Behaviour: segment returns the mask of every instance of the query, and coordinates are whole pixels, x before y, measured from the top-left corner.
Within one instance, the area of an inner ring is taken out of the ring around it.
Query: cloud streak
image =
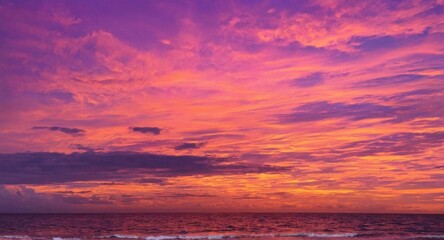
[[[71,128],[54,126],[50,127],[35,126],[35,127],[31,128],[35,130],[40,130],[44,129],[52,131],[57,131],[74,136],[80,136],[84,135],[85,131],[85,130],[80,129],[76,128]]]
[[[184,150],[197,149],[202,147],[206,145],[206,142],[201,142],[199,143],[183,143],[178,145],[174,147],[174,149],[179,151]]]
[[[280,121],[283,123],[291,123],[304,122],[317,121],[335,118],[342,118],[356,121],[375,118],[393,118],[395,110],[391,107],[372,103],[358,103],[354,104],[342,103],[333,103],[322,101],[324,102],[315,102],[304,104],[296,108],[293,113],[279,116]]]
[[[324,78],[322,73],[318,72],[316,72],[309,75],[302,77],[294,79],[293,82],[294,85],[300,87],[312,87],[323,83],[324,82]]]
[[[417,81],[424,79],[424,75],[410,74],[400,74],[402,75],[397,75],[393,76],[383,77],[372,79],[362,81],[356,84],[356,87],[378,87],[390,85],[395,85],[412,82]]]
[[[37,152],[35,153],[26,153],[4,154],[0,154],[1,171],[0,184],[52,184],[83,181],[131,181],[149,175],[166,178],[180,176],[205,175],[215,175],[280,172],[288,170],[288,168],[282,167],[275,167],[267,165],[258,165],[230,162],[226,159],[195,156],[188,156],[160,155],[147,153],[127,152],[92,152],[65,154],[61,153]],[[144,182],[145,180],[137,180]]]

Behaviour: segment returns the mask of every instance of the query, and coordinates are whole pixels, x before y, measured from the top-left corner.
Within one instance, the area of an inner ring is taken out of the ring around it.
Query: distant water
[[[304,214],[299,214],[15,214],[0,214],[0,239],[51,239],[55,240],[68,239],[206,239],[280,239],[284,240],[299,239],[304,240],[323,239],[385,239],[389,240],[400,239],[444,239],[444,215],[411,215],[389,214]]]

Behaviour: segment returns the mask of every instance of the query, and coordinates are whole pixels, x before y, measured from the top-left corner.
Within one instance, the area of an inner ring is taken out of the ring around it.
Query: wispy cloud
[[[356,121],[374,118],[390,118],[394,117],[394,110],[392,107],[371,103],[359,103],[353,104],[345,103],[313,102],[298,106],[293,113],[279,116],[280,121],[283,123],[291,123],[304,122],[317,121],[334,118],[343,118]]]
[[[310,87],[318,85],[323,83],[324,82],[324,78],[322,73],[318,72],[316,72],[309,75],[302,77],[297,78],[293,80],[293,84],[296,86],[301,87]]]

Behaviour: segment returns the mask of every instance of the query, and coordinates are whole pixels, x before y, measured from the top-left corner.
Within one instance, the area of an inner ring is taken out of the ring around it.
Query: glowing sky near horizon
[[[0,212],[113,212],[162,211],[399,212],[444,213],[444,1],[342,1],[338,0],[284,1],[3,1],[0,8]]]

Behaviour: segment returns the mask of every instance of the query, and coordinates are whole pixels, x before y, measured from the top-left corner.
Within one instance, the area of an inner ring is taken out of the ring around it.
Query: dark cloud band
[[[273,172],[279,172],[288,170],[287,168],[270,166],[271,165],[256,165],[232,162],[228,159],[215,158],[186,155],[181,156],[159,155],[147,153],[131,152],[90,152],[66,154],[61,153],[39,152],[25,153],[0,154],[0,184],[53,184],[80,181],[140,181],[140,179],[148,175],[154,176],[158,178],[166,178],[178,176],[203,175],[217,175]]]

